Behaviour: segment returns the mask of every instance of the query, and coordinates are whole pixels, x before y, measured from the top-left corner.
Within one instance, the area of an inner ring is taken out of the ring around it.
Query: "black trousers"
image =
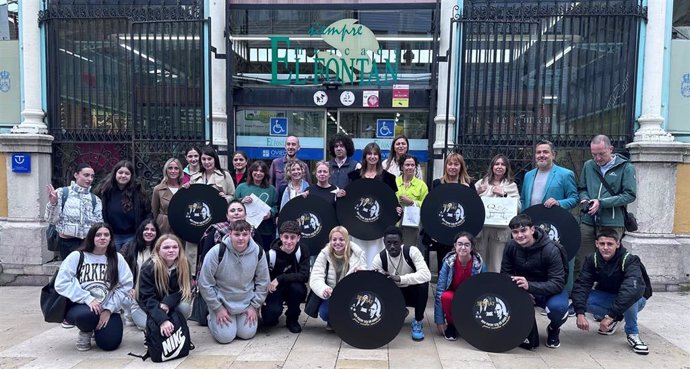
[[[287,322],[293,321],[297,321],[301,312],[300,305],[305,299],[307,294],[307,289],[305,283],[295,282],[284,284],[279,284],[277,289],[274,293],[269,293],[261,310],[263,324],[267,326],[276,326],[283,311],[283,304],[287,304],[286,318]]]
[[[420,321],[424,321],[424,314],[426,307],[428,296],[429,287],[429,283],[422,283],[424,284],[412,285],[401,288],[400,289],[403,295],[405,302],[405,306],[414,307],[415,311],[415,320]]]

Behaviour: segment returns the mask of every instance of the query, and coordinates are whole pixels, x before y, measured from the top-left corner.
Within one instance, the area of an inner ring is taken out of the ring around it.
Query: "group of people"
[[[328,242],[314,258],[300,242],[300,225],[293,219],[282,221],[276,237],[278,210],[296,196],[318,195],[334,206],[338,198],[345,196],[348,183],[361,178],[380,180],[390,187],[399,199],[398,215],[410,207],[420,207],[429,191],[416,158],[409,154],[409,141],[403,135],[393,140],[389,159],[383,160],[379,145],[372,142],[364,147],[361,162],[353,161],[354,147],[351,137],[339,133],[329,140],[330,160],[316,163],[313,184],[307,164],[298,159],[299,138],[286,137],[286,155],[268,165],[262,160],[251,162],[241,150],[232,154],[232,171],[222,170],[218,156],[212,147],[192,148],[185,153],[187,167],[173,157],[164,164],[162,182],[154,188],[150,204],[136,180],[132,164],[121,160],[91,194],[95,171],[87,165],[77,167],[72,185],[56,189],[49,185],[46,217],[59,233],[62,263],[55,288],[73,302],[62,326],[79,328],[78,350],[90,349],[92,335],[103,350],[116,349],[122,338],[122,318],[142,329],[150,318],[160,325],[162,334],[171,333],[172,326],[166,315],[175,310],[187,318],[191,313],[194,269],[199,295],[208,304],[208,328],[216,341],[223,343],[254,337],[260,319],[265,326],[277,325],[286,305],[286,326],[290,332],[300,333],[300,306],[310,289],[323,300],[318,311],[329,330],[329,297],[339,281],[358,270],[377,270],[388,275],[402,290],[406,305],[415,309],[411,332],[413,341],[424,340],[423,320],[431,276],[422,248],[436,249],[439,277],[435,292],[434,319],[438,332],[451,341],[458,337],[450,308],[455,289],[471,276],[487,271],[510,274],[517,285],[533,295],[535,304],[544,307],[549,319],[546,346],[559,347],[559,327],[567,320],[570,306],[580,329],[590,328],[583,312],[591,312],[601,320],[599,334],[612,334],[623,319],[628,341],[636,353],[648,353],[636,325],[636,313],[644,307],[643,286],[639,259],[620,247],[625,205],[635,200],[635,168],[622,156],[615,154],[607,136],[596,136],[590,144],[593,158],[585,163],[578,185],[573,172],[555,164],[555,145],[545,140],[535,145],[536,168],[526,174],[521,192],[514,180],[507,156],[495,155],[485,176],[473,183],[461,153],[447,155],[442,176],[432,182],[431,189],[443,184],[472,185],[480,196],[520,198],[517,206],[523,209],[536,204],[572,208],[582,205],[582,244],[574,266],[563,255],[560,244],[552,240],[525,215],[515,216],[507,227],[485,228],[477,237],[464,231],[456,236],[453,246],[438,243],[418,227],[391,226],[380,240],[357,240],[341,225],[330,230]],[[174,235],[168,221],[168,203],[179,189],[196,183],[212,185],[228,203],[227,221],[210,226],[198,245],[184,242]],[[246,222],[246,204],[252,202],[253,194],[271,208],[256,229]],[[536,325],[522,346],[531,350],[540,344]],[[565,288],[568,280],[575,281],[573,289]]]

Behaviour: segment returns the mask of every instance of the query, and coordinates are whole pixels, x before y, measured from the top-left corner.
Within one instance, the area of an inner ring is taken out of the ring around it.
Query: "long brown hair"
[[[162,243],[167,240],[175,241],[178,244],[179,250],[178,258],[176,262],[178,281],[178,285],[181,291],[183,301],[190,302],[192,298],[191,285],[191,276],[189,263],[184,249],[183,249],[181,240],[176,236],[171,234],[163,234],[158,240],[155,245],[151,257],[154,267],[154,277],[157,290],[163,295],[168,295],[169,291],[169,268],[159,254]]]
[[[106,228],[110,234],[110,241],[107,247],[105,254],[107,261],[107,272],[106,281],[108,285],[108,292],[113,291],[115,287],[119,284],[119,268],[118,253],[116,250],[114,239],[114,233],[112,227],[106,223],[100,222],[92,225],[87,234],[80,248],[81,251],[93,253],[95,246],[95,238],[96,234],[100,228]]]
[[[490,185],[495,179],[495,175],[493,171],[493,167],[498,160],[503,160],[503,162],[506,167],[506,171],[503,179],[508,181],[511,184],[514,180],[513,175],[509,159],[505,155],[501,154],[498,154],[493,157],[489,166],[488,171],[484,178]]]

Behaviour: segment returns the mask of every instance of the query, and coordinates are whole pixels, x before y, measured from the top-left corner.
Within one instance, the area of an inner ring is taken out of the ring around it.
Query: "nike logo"
[[[174,333],[163,342],[163,354],[161,360],[162,362],[173,359],[178,357],[182,350],[187,339],[187,337],[183,335],[182,329],[178,328]]]

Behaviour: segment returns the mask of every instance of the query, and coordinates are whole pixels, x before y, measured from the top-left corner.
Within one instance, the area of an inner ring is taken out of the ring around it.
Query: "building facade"
[[[662,0],[577,1],[402,0],[316,1],[260,0],[169,0],[118,2],[49,0],[42,2],[20,2],[18,11],[21,76],[21,123],[0,138],[0,152],[8,166],[0,170],[0,199],[0,259],[8,276],[39,274],[40,266],[53,257],[41,247],[46,183],[66,184],[76,163],[89,162],[100,176],[121,159],[131,159],[149,189],[161,179],[163,163],[170,157],[179,157],[192,144],[213,143],[225,155],[237,149],[246,151],[252,159],[270,160],[284,155],[283,146],[287,135],[299,136],[302,148],[298,156],[311,163],[328,158],[327,138],[338,132],[352,136],[358,160],[366,143],[378,142],[387,157],[394,136],[407,135],[412,153],[420,159],[427,180],[440,176],[443,157],[452,150],[462,152],[475,179],[483,174],[495,153],[507,154],[518,177],[532,167],[532,146],[542,138],[557,143],[559,164],[577,171],[589,156],[588,142],[594,134],[609,134],[617,150],[630,156],[639,168],[640,195],[636,204],[641,230],[627,239],[642,253],[660,287],[688,283],[690,215],[679,203],[690,197],[678,183],[690,176],[687,148],[663,129],[668,128],[682,137],[689,124],[681,122],[687,66],[673,62],[669,45],[681,56],[688,44],[671,35],[683,34],[684,17],[674,17],[674,5]],[[35,168],[29,175],[11,172],[12,153],[29,153]],[[24,230],[32,230],[32,253],[10,244]],[[680,98],[669,89],[671,79],[680,79]],[[673,259],[657,259],[658,247],[666,247]],[[668,195],[660,199],[657,194],[661,185]],[[675,21],[681,30],[671,32]]]

